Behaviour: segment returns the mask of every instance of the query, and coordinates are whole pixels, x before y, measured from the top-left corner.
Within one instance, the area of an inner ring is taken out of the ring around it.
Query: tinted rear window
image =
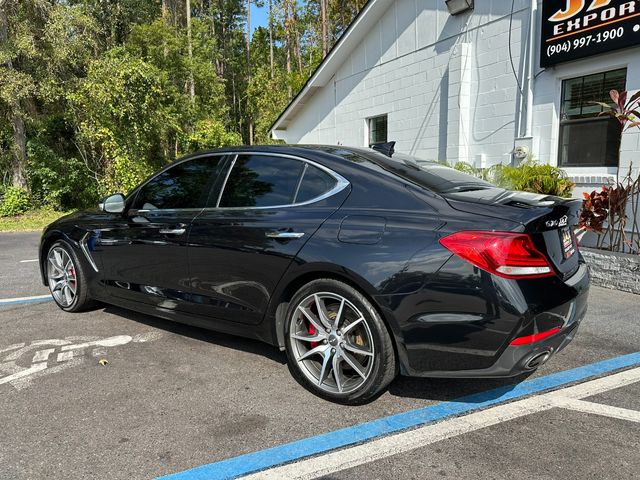
[[[386,170],[399,176],[406,180],[437,193],[450,193],[496,187],[490,183],[442,164],[434,162],[423,161],[401,153],[394,153],[392,159],[381,154],[375,153],[368,158]]]
[[[311,165],[307,165],[296,199],[296,203],[302,203],[319,197],[330,191],[336,184],[336,180],[332,176],[321,170]]]

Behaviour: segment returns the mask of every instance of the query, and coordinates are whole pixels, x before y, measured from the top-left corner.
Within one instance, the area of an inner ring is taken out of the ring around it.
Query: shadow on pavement
[[[166,320],[146,314],[139,313],[119,307],[110,305],[103,308],[104,312],[122,317],[127,319],[172,333],[179,335],[233,349],[262,356],[281,364],[286,364],[286,356],[284,352],[280,352],[277,348],[259,341],[217,332]]]
[[[493,394],[498,397],[528,378],[530,373],[516,377],[499,379],[493,378],[463,379],[425,378],[398,376],[387,389],[391,395],[400,397],[436,401],[451,401],[483,392],[488,393],[480,398],[463,399],[467,401],[485,401],[489,399],[489,391],[496,390]],[[287,363],[286,354],[275,347],[259,341],[217,332],[170,321],[110,305],[103,308],[105,312],[172,333],[224,347],[262,356],[283,365]],[[377,397],[372,399],[368,403],[375,401]]]

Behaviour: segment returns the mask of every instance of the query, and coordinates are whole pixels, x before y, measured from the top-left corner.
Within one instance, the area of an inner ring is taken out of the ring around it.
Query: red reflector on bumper
[[[536,334],[528,336],[519,337],[513,340],[510,344],[511,346],[526,345],[534,343],[540,341],[553,335],[559,332],[561,329],[556,327],[550,330]]]

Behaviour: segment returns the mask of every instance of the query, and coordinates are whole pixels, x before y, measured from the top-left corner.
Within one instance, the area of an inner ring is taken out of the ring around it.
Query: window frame
[[[136,209],[132,207],[136,202],[139,194],[145,186],[169,170],[184,163],[210,157],[222,157],[218,164],[214,173],[215,178],[205,185],[207,200],[211,195],[214,188],[217,183],[220,176],[223,172],[226,164],[226,157],[230,156],[228,152],[214,152],[210,153],[204,153],[186,157],[173,162],[163,168],[159,171],[153,174],[136,187],[125,199],[125,205],[129,205],[124,212],[128,215],[131,213],[137,214],[161,212],[187,212],[189,211],[200,212],[207,206],[201,207],[176,208],[166,209]]]
[[[371,117],[367,118],[367,130],[368,128],[367,136],[368,146],[371,148],[372,145],[382,144],[388,142],[388,123],[389,119],[388,117],[388,113],[378,115]],[[375,120],[380,119],[384,117],[386,125],[385,140],[383,141],[372,142],[372,131],[373,133],[372,125]]]
[[[219,210],[220,211],[233,211],[260,210],[277,209],[297,207],[307,205],[321,201],[338,193],[350,185],[350,182],[340,175],[327,167],[311,160],[293,155],[279,153],[248,151],[239,151],[228,154],[231,159],[225,167],[226,171],[223,174],[224,180],[218,189],[216,184],[211,192],[217,194],[215,206],[205,207],[205,211]],[[306,201],[280,205],[264,206],[224,207],[219,207],[228,180],[238,157],[242,155],[262,156],[286,158],[302,162],[304,165],[296,190],[296,195],[304,176],[308,165],[313,166],[323,171],[336,180],[335,186],[331,189],[323,194]]]
[[[616,163],[608,164],[606,162],[600,163],[587,163],[581,162],[576,164],[569,163],[563,154],[564,138],[563,132],[565,128],[575,125],[609,121],[617,122],[612,118],[608,118],[597,113],[592,116],[587,116],[579,118],[564,119],[565,111],[565,103],[569,101],[565,99],[565,93],[566,83],[572,80],[582,79],[582,89],[584,86],[584,80],[588,77],[603,74],[603,82],[606,82],[606,78],[607,74],[625,70],[625,89],[628,82],[628,69],[625,65],[620,67],[563,78],[561,80],[560,87],[559,114],[557,136],[557,163],[558,167],[565,169],[596,168],[615,168],[619,162],[619,158]],[[581,112],[585,105],[581,104]],[[600,107],[600,112],[602,112],[604,107]],[[604,92],[608,96],[608,92]]]

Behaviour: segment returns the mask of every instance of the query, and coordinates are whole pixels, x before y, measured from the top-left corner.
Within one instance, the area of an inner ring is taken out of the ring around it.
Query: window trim
[[[125,206],[131,198],[131,206],[122,214],[129,216],[130,212],[137,214],[141,214],[153,212],[186,212],[188,211],[201,212],[203,207],[176,208],[170,209],[135,209],[131,207],[135,204],[140,192],[145,186],[170,169],[183,163],[190,161],[208,157],[221,157],[230,156],[230,152],[215,152],[209,153],[203,152],[199,154],[194,154],[175,161],[171,163],[149,177],[134,189],[130,194],[125,197]],[[216,181],[214,180],[213,184],[208,185],[208,195],[211,195],[211,190]],[[216,169],[224,168],[224,157]],[[217,172],[218,175],[222,172]]]
[[[350,185],[350,182],[340,175],[332,170],[322,165],[307,159],[293,155],[267,152],[245,151],[233,152],[233,156],[218,195],[215,207],[205,207],[203,211],[233,211],[260,210],[277,209],[297,207],[319,202],[332,196],[340,192]],[[302,162],[304,167],[301,177],[302,179],[308,165],[311,165],[323,171],[331,176],[336,180],[336,184],[333,188],[321,195],[306,201],[288,204],[268,206],[230,207],[219,207],[229,177],[239,155],[249,155],[287,158]],[[227,155],[232,156],[231,151]]]
[[[380,144],[388,142],[388,128],[389,116],[388,112],[383,114],[377,115],[367,118],[367,144],[370,149],[372,145]],[[386,122],[386,133],[384,141],[374,142],[371,141],[372,133],[372,122],[380,118],[385,118]]]
[[[587,117],[572,119],[563,119],[564,107],[565,82],[576,79],[582,79],[584,84],[584,78],[596,75],[602,74],[606,77],[607,73],[615,72],[625,70],[625,88],[627,87],[629,78],[629,64],[621,64],[619,65],[613,65],[607,68],[596,71],[579,71],[557,78],[560,84],[559,89],[560,93],[557,105],[559,114],[554,115],[556,122],[555,131],[557,135],[556,148],[556,165],[564,170],[569,169],[579,170],[584,168],[589,169],[600,169],[598,175],[609,175],[608,169],[615,169],[616,165],[586,163],[574,164],[569,164],[565,162],[562,154],[563,140],[562,132],[564,126],[569,126],[581,123],[588,123],[600,120],[604,120],[607,117],[596,114],[591,117]]]

